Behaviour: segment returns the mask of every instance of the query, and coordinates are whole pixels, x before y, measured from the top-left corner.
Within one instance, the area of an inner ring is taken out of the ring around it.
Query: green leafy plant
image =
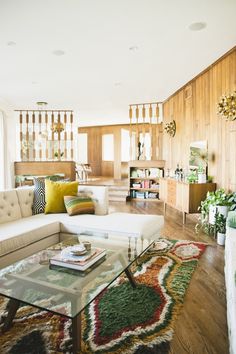
[[[190,183],[195,183],[197,180],[198,179],[196,171],[192,170],[194,171],[191,171],[187,177],[187,181]]]
[[[197,233],[202,229],[204,233],[211,234],[215,234],[216,230],[215,225],[210,224],[209,221],[209,214],[210,206],[226,206],[230,208],[236,208],[236,193],[231,194],[227,194],[224,189],[221,188],[213,192],[208,192],[205,200],[201,202],[201,206],[197,209],[199,210],[201,214],[199,218],[199,222],[195,225],[195,230]]]
[[[197,170],[197,173],[200,174],[204,174],[205,173],[205,169],[203,165],[204,164],[200,164]]]
[[[229,197],[228,202],[229,200],[229,210],[231,211],[236,210],[236,192],[234,192],[230,194]]]
[[[215,222],[214,226],[215,228],[215,232],[218,232],[224,234],[226,233],[226,218],[221,214],[217,212],[215,216]]]
[[[56,158],[61,157],[63,157],[64,153],[65,152],[61,152],[60,155],[58,151],[57,150],[54,154],[55,159]]]

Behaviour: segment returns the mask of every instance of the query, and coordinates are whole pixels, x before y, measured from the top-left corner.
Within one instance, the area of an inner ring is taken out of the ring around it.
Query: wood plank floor
[[[175,334],[171,346],[171,354],[229,354],[227,328],[225,288],[224,277],[224,247],[218,246],[212,238],[204,234],[195,235],[194,227],[197,221],[191,216],[187,216],[187,221],[185,225],[182,225],[182,214],[168,206],[165,218],[165,223],[162,235],[167,238],[174,239],[184,239],[207,242],[210,244],[201,258],[198,266],[193,276],[185,298],[183,309],[177,319],[174,330]],[[110,212],[126,212],[148,214],[156,214],[163,215],[163,202],[158,202],[133,201],[128,203],[114,202],[110,202]]]

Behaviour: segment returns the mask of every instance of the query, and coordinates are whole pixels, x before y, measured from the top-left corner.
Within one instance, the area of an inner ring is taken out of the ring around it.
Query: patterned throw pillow
[[[33,215],[44,213],[46,203],[45,198],[45,180],[43,179],[34,178],[34,198],[32,207],[32,211]]]
[[[70,216],[82,214],[94,214],[95,212],[95,206],[93,201],[92,198],[85,196],[84,197],[78,196],[64,196],[64,201],[67,212]]]
[[[59,175],[49,175],[45,177],[34,178],[34,197],[33,201],[32,210],[33,215],[39,214],[45,212],[46,198],[45,200],[45,179],[48,179],[53,181],[57,181],[62,183],[64,182],[68,182],[68,180],[67,179],[63,179],[63,176]]]

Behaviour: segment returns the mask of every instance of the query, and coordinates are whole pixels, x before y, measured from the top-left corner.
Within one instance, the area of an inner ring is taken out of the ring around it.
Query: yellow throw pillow
[[[45,197],[46,203],[45,210],[45,214],[52,213],[62,213],[66,212],[66,210],[64,202],[64,196],[70,195],[72,196],[76,196],[78,191],[78,182],[62,183],[58,182],[54,182],[50,180],[45,180]]]

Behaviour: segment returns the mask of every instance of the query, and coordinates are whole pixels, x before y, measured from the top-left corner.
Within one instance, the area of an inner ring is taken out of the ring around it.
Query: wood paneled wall
[[[189,147],[191,142],[203,140],[207,140],[208,144],[209,160],[208,174],[213,176],[213,181],[217,183],[217,187],[222,187],[228,190],[236,191],[236,120],[231,122],[226,120],[217,114],[217,104],[221,96],[233,92],[236,88],[236,46],[223,57],[179,90],[164,102],[163,109],[164,124],[174,119],[176,122],[176,134],[174,138],[170,138],[168,134],[164,133],[163,138],[163,158],[166,162],[166,168],[175,169],[178,162],[181,167],[187,168],[189,163]]]
[[[79,133],[88,133],[88,162],[91,166],[93,176],[104,176],[113,177],[116,179],[120,179],[128,176],[128,164],[124,162],[121,162],[121,130],[125,129],[129,131],[130,127],[129,124],[122,124],[118,125],[95,126],[91,127],[80,127],[78,130]],[[162,124],[156,125],[153,124],[152,131],[152,142],[153,140],[152,148],[152,153],[153,159],[160,159],[162,152],[162,138],[163,140]],[[102,134],[114,134],[114,162],[108,161],[102,161]],[[148,133],[150,128],[147,124],[146,131]],[[133,127],[134,131],[136,130],[136,126]]]

